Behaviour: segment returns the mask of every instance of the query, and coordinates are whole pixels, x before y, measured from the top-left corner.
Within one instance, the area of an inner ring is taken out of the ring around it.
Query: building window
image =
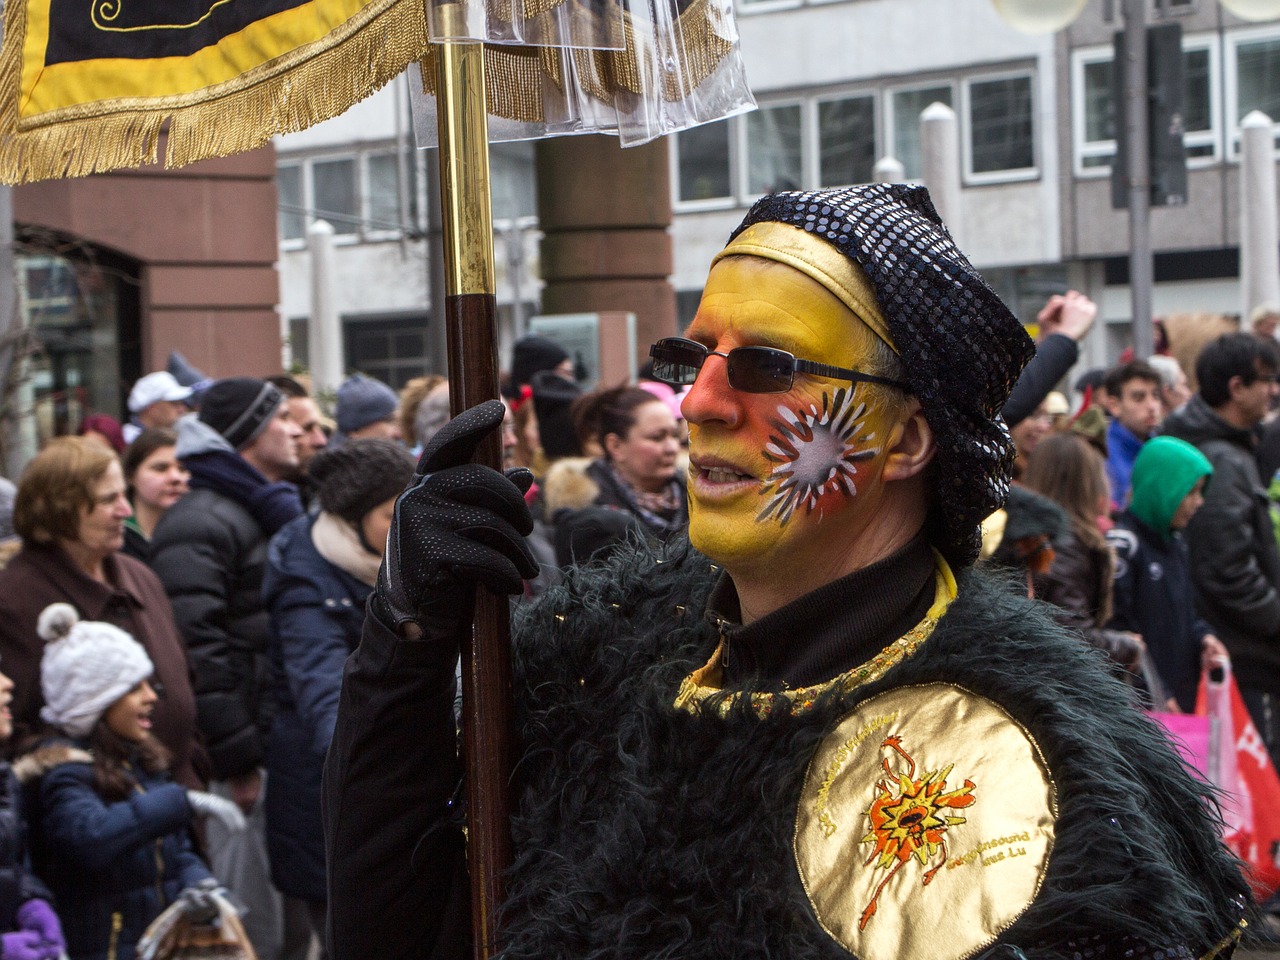
[[[1277,135],[1280,136],[1280,36],[1252,33],[1241,38],[1232,45],[1234,65],[1228,72],[1234,98],[1230,115],[1233,121],[1231,131],[1232,154],[1238,156],[1239,146],[1239,122],[1252,111],[1261,111],[1272,119]]]
[[[718,200],[732,197],[730,161],[730,142],[731,120],[722,120],[680,132],[674,139],[677,158],[679,201],[684,202]]]
[[[490,155],[493,213],[495,220],[513,220],[523,217],[536,217],[536,173],[534,144],[530,141],[511,141],[491,144]]]
[[[1073,60],[1073,121],[1077,175],[1108,174],[1116,150],[1115,133],[1118,120],[1113,94],[1112,49],[1108,47],[1075,52]],[[1183,40],[1184,90],[1184,146],[1191,165],[1210,163],[1220,156],[1220,123],[1216,106],[1215,79],[1217,72],[1217,49],[1209,39],[1197,37]]]
[[[278,227],[280,240],[299,240],[305,238],[305,206],[303,194],[302,169],[298,164],[278,166],[277,173],[278,207]]]
[[[984,175],[1025,171],[1033,174],[1035,167],[1034,135],[1031,76],[1027,75],[971,80],[966,83],[967,114],[967,170],[970,178],[979,179]]]
[[[360,224],[356,179],[356,164],[354,158],[316,161],[311,164],[314,203],[312,212],[315,218],[328,221],[338,235],[358,233]]]
[[[370,232],[399,231],[403,230],[399,188],[400,174],[396,153],[373,153],[366,158],[367,208],[366,230]]]
[[[318,220],[326,220],[346,243],[355,239],[384,240],[415,232],[418,228],[420,175],[417,167],[418,157],[411,151],[402,169],[394,146],[383,147],[342,156],[290,157],[277,165],[280,241],[293,249],[304,244],[308,226]]]
[[[940,102],[948,106],[954,105],[951,84],[909,89],[900,89],[891,92],[889,100],[891,115],[893,156],[902,163],[907,179],[915,180],[922,176],[922,166],[920,136],[920,114],[934,102]]]
[[[1280,38],[1271,38],[1237,44],[1237,81],[1238,97],[1236,123],[1253,110],[1259,110],[1276,120],[1280,118]]]
[[[877,160],[875,101],[874,95],[861,95],[835,100],[818,102],[819,182],[821,187],[833,187],[868,182],[874,179],[874,167]]]
[[[427,337],[428,319],[424,316],[389,318],[344,318],[343,324],[347,367],[383,381],[398,391],[411,379],[426,373]]]
[[[801,188],[804,182],[801,153],[801,113],[799,104],[761,108],[747,115],[746,124],[748,167],[748,193],[753,195]]]

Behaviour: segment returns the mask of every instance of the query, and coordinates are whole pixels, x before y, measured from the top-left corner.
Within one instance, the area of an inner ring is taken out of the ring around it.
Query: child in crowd
[[[65,946],[61,925],[50,903],[50,894],[42,882],[26,868],[26,831],[21,810],[21,792],[17,778],[7,762],[0,761],[0,932],[0,960],[56,960],[63,955]],[[13,682],[0,672],[0,741],[6,741],[12,735],[12,719],[8,706],[12,698]]]
[[[65,926],[67,950],[73,960],[132,960],[138,940],[150,922],[186,890],[217,885],[191,844],[190,831],[193,814],[214,815],[234,828],[243,826],[243,817],[233,803],[203,792],[186,790],[168,779],[168,752],[150,733],[151,713],[158,696],[149,683],[154,668],[144,649],[130,635],[108,623],[80,621],[74,607],[61,603],[48,606],[39,617],[36,631],[46,643],[40,670],[45,703],[41,717],[53,727],[56,735],[20,762],[20,775],[39,799],[32,807],[32,831],[36,868],[54,891]]]
[[[1182,712],[1193,712],[1201,671],[1215,661],[1227,658],[1226,650],[1195,612],[1187,545],[1180,534],[1203,502],[1203,492],[1214,471],[1208,460],[1195,446],[1173,437],[1155,437],[1144,444],[1133,465],[1129,505],[1106,536],[1116,555],[1112,628],[1137,632],[1143,637],[1157,671]]]

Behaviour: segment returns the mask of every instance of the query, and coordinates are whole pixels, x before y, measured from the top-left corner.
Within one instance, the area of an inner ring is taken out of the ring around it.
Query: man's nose
[[[708,354],[695,380],[681,404],[681,410],[686,420],[692,424],[700,424],[712,421],[719,421],[735,427],[740,422],[739,396],[728,384],[727,358],[716,354]]]

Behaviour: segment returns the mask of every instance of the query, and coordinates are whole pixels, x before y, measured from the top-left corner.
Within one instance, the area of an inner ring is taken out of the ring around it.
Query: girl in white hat
[[[168,779],[168,751],[150,734],[151,714],[158,697],[150,682],[154,667],[143,648],[130,635],[109,623],[80,621],[74,608],[61,602],[45,608],[36,627],[46,644],[40,669],[45,705],[41,715],[57,734],[22,762],[22,772],[40,796],[32,817],[33,851],[37,869],[55,893],[71,960],[132,960],[138,939],[151,921],[187,889],[217,885],[205,864],[191,846],[190,827],[195,815],[214,815],[236,830],[244,821],[234,804],[206,793],[184,789]]]

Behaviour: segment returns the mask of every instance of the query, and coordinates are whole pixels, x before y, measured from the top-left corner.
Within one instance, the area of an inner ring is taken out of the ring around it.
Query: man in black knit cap
[[[1005,501],[1014,451],[1000,412],[1032,348],[1024,330],[953,243],[922,187],[873,185],[763,197],[717,256],[687,334],[653,345],[654,377],[690,389],[682,408],[690,426],[689,541],[617,553],[607,565],[577,568],[514,623],[517,734],[515,849],[500,935],[503,958],[757,957],[964,960],[971,957],[1202,956],[1234,945],[1248,896],[1236,863],[1220,844],[1205,793],[1103,665],[1032,602],[974,570],[980,521]],[[469,936],[452,707],[454,654],[470,623],[467,597],[476,583],[510,593],[531,573],[521,475],[503,476],[467,462],[502,411],[484,404],[453,420],[428,449],[399,505],[360,647],[348,664],[339,721],[326,772],[332,956],[354,959],[376,941],[383,956],[464,957]]]
[[[191,475],[191,491],[165,514],[152,536],[151,564],[167,592],[191,662],[198,723],[211,763],[214,788],[234,800],[248,816],[259,811],[266,735],[270,727],[268,643],[270,632],[269,616],[261,596],[269,540],[281,527],[304,512],[297,488],[287,480],[298,467],[297,442],[303,432],[292,420],[289,404],[275,385],[255,378],[237,377],[215,381],[204,393],[198,415],[179,420],[177,455]],[[272,943],[281,937],[280,922],[260,893],[269,889],[267,876],[258,877],[259,886],[249,886],[243,873],[230,874],[220,854],[230,855],[230,848],[210,840],[214,870],[254,909],[245,924],[260,953],[273,956]],[[262,830],[261,816],[251,816],[249,828]]]

